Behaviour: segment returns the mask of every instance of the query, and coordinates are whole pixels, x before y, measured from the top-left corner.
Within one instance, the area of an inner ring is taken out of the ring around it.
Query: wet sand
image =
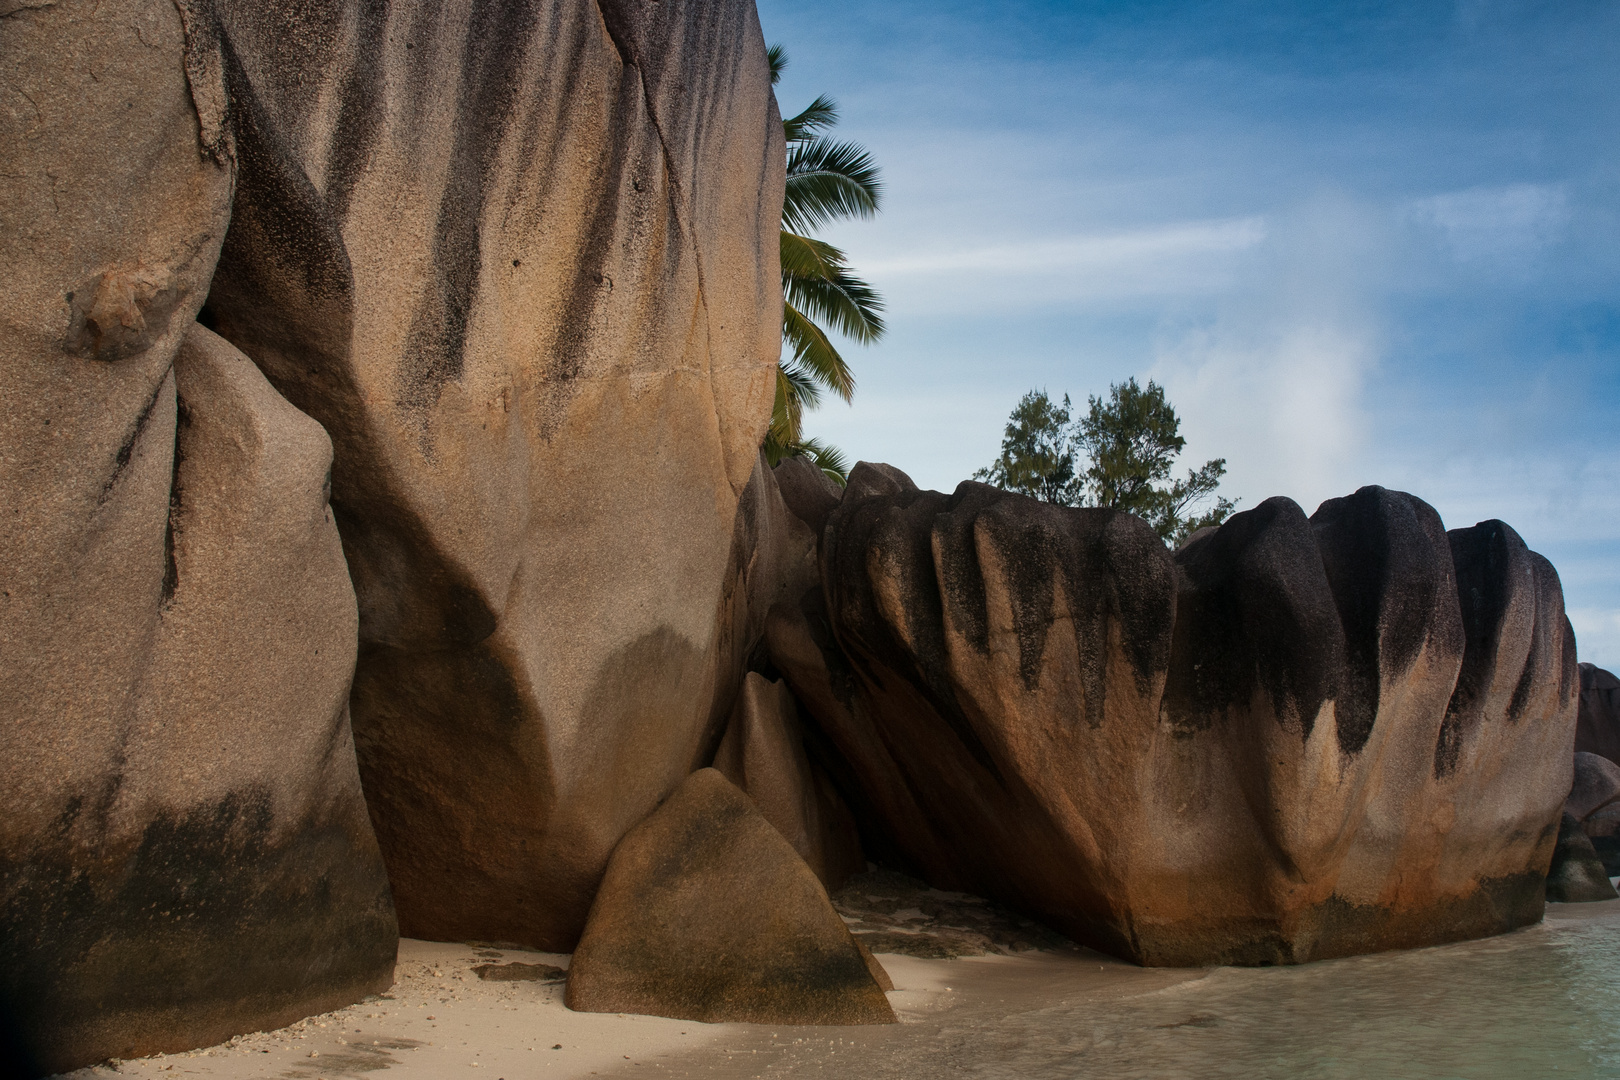
[[[704,1077],[1047,1078],[1305,1077],[1335,1080],[1367,1076],[1493,1080],[1535,1075],[1597,1079],[1620,1075],[1620,900],[1601,904],[1550,907],[1545,923],[1501,938],[1287,968],[1142,969],[1086,950],[933,959],[879,953],[898,988],[889,995],[902,1023],[868,1028],[714,1025],[630,1015],[572,1013],[562,1005],[562,983],[481,980],[474,967],[513,962],[567,966],[567,956],[402,940],[397,983],[387,995],[277,1031],[246,1036],[207,1050],[123,1062],[69,1074],[75,1080],[127,1077],[288,1078],[446,1078]]]

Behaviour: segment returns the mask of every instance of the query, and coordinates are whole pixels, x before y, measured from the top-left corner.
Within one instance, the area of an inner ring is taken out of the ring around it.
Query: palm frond
[[[847,265],[844,253],[832,244],[783,229],[780,233],[780,261],[783,274],[801,277],[828,277]]]
[[[783,335],[785,343],[792,349],[793,356],[789,366],[797,366],[820,386],[832,391],[845,401],[851,400],[855,386],[853,375],[845,361],[822,329],[791,304],[784,302],[784,318]]]
[[[790,146],[813,137],[817,132],[825,130],[835,125],[838,119],[837,103],[825,95],[820,95],[800,113],[794,117],[784,120],[784,132],[787,142]]]
[[[883,301],[871,285],[856,276],[843,250],[804,234],[839,219],[871,217],[878,209],[883,191],[879,170],[865,150],[853,143],[835,141],[823,135],[840,119],[835,101],[822,94],[798,114],[782,121],[788,156],[780,248],[783,295],[783,359],[777,364],[773,410],[762,448],[771,466],[788,456],[804,456],[841,487],[846,482],[849,464],[838,449],[802,434],[803,411],[817,407],[825,389],[849,402],[856,386],[853,375],[823,326],[861,343],[872,343],[884,334]],[[772,86],[777,85],[788,62],[784,48],[774,44],[767,51]]]
[[[813,409],[819,406],[821,401],[822,389],[815,377],[808,372],[801,363],[793,359],[779,365],[779,379],[785,380],[787,392],[802,410],[806,408]]]
[[[789,153],[783,220],[784,227],[796,233],[806,233],[840,218],[869,218],[878,210],[883,192],[879,169],[860,145],[818,137],[794,144]]]
[[[804,438],[795,445],[796,456],[808,457],[825,475],[834,480],[840,487],[846,486],[849,468],[848,459],[839,449],[814,438]]]
[[[775,397],[768,435],[779,447],[784,449],[797,443],[800,438],[803,406],[802,387],[788,373],[783,366],[778,365],[776,376]]]
[[[881,314],[883,301],[868,283],[840,270],[831,278],[784,276],[784,295],[788,302],[807,316],[862,344],[869,344],[881,338],[887,329]]]
[[[833,329],[862,344],[869,344],[879,339],[887,331],[882,315],[884,303],[872,285],[851,274],[845,254],[831,244],[783,230],[780,239],[780,256],[785,299],[808,317],[831,325]]]

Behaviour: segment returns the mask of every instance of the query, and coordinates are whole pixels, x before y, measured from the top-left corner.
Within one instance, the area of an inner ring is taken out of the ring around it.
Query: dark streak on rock
[[[1576,664],[1573,650],[1563,650],[1562,599],[1562,591],[1556,572],[1548,560],[1536,552],[1529,552],[1527,574],[1532,595],[1535,614],[1531,646],[1508,709],[1508,722],[1519,722],[1528,715],[1532,696],[1538,687],[1552,682],[1552,668],[1555,663],[1561,664],[1559,679],[1561,689],[1574,681],[1570,669]],[[1559,697],[1560,703],[1570,700],[1566,692]]]
[[[1481,722],[1485,700],[1495,676],[1504,632],[1512,630],[1506,622],[1528,581],[1528,550],[1515,532],[1503,522],[1492,519],[1468,528],[1451,530],[1447,535],[1453,558],[1464,637],[1464,655],[1455,690],[1451,696],[1436,746],[1433,774],[1437,780],[1454,773],[1464,740]]]
[[[262,293],[267,279],[281,278],[302,287],[301,309],[324,304],[348,313],[354,293],[352,270],[339,228],[324,210],[324,201],[296,163],[297,157],[268,114],[227,37],[222,42],[239,166],[231,223],[220,258],[221,265],[235,264],[236,273],[252,278],[243,285],[259,290],[258,299],[270,299]],[[222,308],[211,296],[209,306],[218,318],[228,320],[230,304]],[[347,326],[324,328],[346,335]]]
[[[1340,746],[1345,754],[1358,754],[1369,741],[1377,716],[1383,680],[1402,676],[1435,634],[1440,645],[1462,651],[1460,617],[1456,615],[1454,578],[1449,547],[1437,513],[1420,499],[1371,485],[1347,497],[1326,501],[1310,519],[1343,627],[1346,649],[1345,673],[1336,710]]]
[[[385,114],[383,71],[389,6],[386,0],[361,0],[358,4],[356,43],[350,53],[354,61],[345,75],[326,173],[324,197],[331,214],[340,220],[346,217],[355,185],[363,172]]]
[[[103,505],[107,502],[123,473],[132,459],[134,448],[150,420],[159,398],[168,382],[166,372],[158,378],[152,391],[115,455],[113,470],[104,483],[98,499],[98,505]]]
[[[950,681],[944,635],[944,603],[930,545],[935,517],[948,508],[948,498],[937,492],[920,492],[908,478],[890,467],[859,463],[852,472],[842,502],[829,519],[821,557],[830,622],[841,646],[864,677],[883,683],[887,672],[912,684],[980,766],[999,778],[999,769],[965,715]],[[876,589],[899,593],[894,625],[883,612]]]
[[[166,608],[171,604],[178,586],[179,573],[176,549],[176,533],[184,511],[184,499],[181,481],[182,463],[184,458],[182,431],[192,424],[190,408],[184,400],[177,397],[177,419],[172,461],[171,479],[165,528],[164,545],[165,566],[161,589],[161,606]]]
[[[1179,592],[1170,669],[1162,705],[1163,716],[1177,734],[1184,736],[1209,729],[1230,710],[1243,711],[1255,703],[1255,690],[1264,690],[1277,720],[1308,739],[1322,705],[1337,696],[1344,663],[1344,634],[1311,529],[1303,511],[1290,499],[1277,496],[1232,517],[1217,530],[1178,551],[1175,558],[1183,573]]]
[[[480,223],[511,112],[518,99],[525,47],[539,18],[536,4],[506,0],[474,0],[462,53],[455,141],[449,156],[448,179],[441,196],[431,255],[431,278],[426,295],[420,298],[397,375],[400,406],[423,411],[434,406],[445,383],[458,379],[463,372],[466,338],[482,267]]]

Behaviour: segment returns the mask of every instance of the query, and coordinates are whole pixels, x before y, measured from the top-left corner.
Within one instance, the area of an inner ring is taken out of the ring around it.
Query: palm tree
[[[784,302],[783,334],[785,358],[778,364],[774,408],[764,448],[771,465],[787,456],[806,456],[841,484],[848,470],[839,450],[802,434],[802,413],[816,406],[826,390],[849,402],[855,387],[854,377],[823,327],[828,327],[863,345],[876,341],[884,332],[882,299],[870,285],[853,274],[844,251],[806,234],[839,219],[872,217],[880,206],[881,186],[878,169],[864,149],[854,143],[834,141],[822,134],[838,122],[836,104],[824,95],[783,123],[787,147],[787,182],[780,241]],[[777,84],[788,61],[781,45],[768,49],[772,85]]]

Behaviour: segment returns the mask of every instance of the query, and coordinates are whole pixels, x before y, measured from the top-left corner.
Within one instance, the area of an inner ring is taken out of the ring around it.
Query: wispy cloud
[[[1226,324],[1190,333],[1167,346],[1150,374],[1161,382],[1183,418],[1183,431],[1188,439],[1188,465],[1216,455],[1227,458],[1229,480],[1224,490],[1242,496],[1245,509],[1272,495],[1289,495],[1310,514],[1322,500],[1344,494],[1370,479],[1358,473],[1358,460],[1366,440],[1367,421],[1361,402],[1362,383],[1379,356],[1376,335],[1347,321],[1283,319],[1271,325],[1247,326]]]
[[[1250,507],[1273,494],[1291,496],[1310,513],[1321,500],[1344,494],[1369,481],[1363,459],[1370,419],[1362,399],[1365,381],[1378,364],[1384,347],[1383,320],[1375,295],[1387,244],[1377,208],[1336,194],[1324,194],[1274,216],[1263,255],[1241,294],[1225,304],[1213,320],[1191,329],[1162,334],[1150,374],[1164,385],[1183,419],[1189,460],[1218,456],[1228,459],[1228,488]]]
[[[1040,274],[1059,269],[1101,271],[1128,270],[1191,256],[1246,251],[1261,243],[1266,237],[1265,221],[1260,216],[1226,220],[1180,223],[1141,230],[987,246],[968,249],[924,251],[865,260],[861,268],[874,278],[971,272],[977,275],[1011,275]]]
[[[1463,262],[1523,259],[1562,239],[1570,219],[1569,199],[1564,185],[1520,183],[1502,186],[1476,187],[1414,200],[1408,205],[1411,219],[1433,226],[1443,234],[1454,257]]]
[[[1263,247],[1269,232],[1264,217],[1247,217],[1168,223],[1148,228],[1027,239],[987,245],[931,246],[911,240],[920,233],[933,242],[938,230],[918,227],[846,238],[860,272],[891,297],[895,310],[916,313],[950,313],[1025,310],[1036,307],[1096,307],[1105,303],[1211,295],[1229,289],[1243,276],[1248,260]]]

